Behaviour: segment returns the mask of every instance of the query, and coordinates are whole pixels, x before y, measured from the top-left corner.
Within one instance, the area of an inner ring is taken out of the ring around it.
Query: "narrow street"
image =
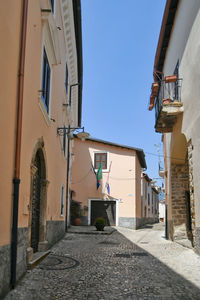
[[[123,228],[118,228],[114,231],[105,231],[105,234],[95,234],[91,227],[85,228],[88,232],[84,234],[79,227],[80,233],[70,232],[66,234],[64,238],[51,249],[51,253],[35,268],[27,273],[18,284],[17,287],[6,296],[5,300],[21,300],[78,299],[161,299],[200,299],[200,257],[192,250],[183,246],[164,239],[164,224],[156,224],[153,226],[148,226],[137,231]]]

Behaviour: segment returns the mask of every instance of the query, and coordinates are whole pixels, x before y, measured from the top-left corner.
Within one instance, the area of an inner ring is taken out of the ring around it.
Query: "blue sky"
[[[147,172],[151,178],[158,178],[158,151],[154,144],[160,144],[162,149],[161,134],[155,133],[154,126],[155,120],[154,111],[148,111],[148,105],[153,79],[153,67],[156,49],[165,5],[165,0],[90,0],[82,0],[82,28],[83,50],[83,97],[82,124],[89,133],[93,137],[117,143],[144,149],[147,165]]]

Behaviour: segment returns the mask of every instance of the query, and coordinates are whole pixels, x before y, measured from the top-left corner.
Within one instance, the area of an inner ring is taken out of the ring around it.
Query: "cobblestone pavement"
[[[99,235],[67,233],[63,239],[51,249],[51,254],[46,258],[34,269],[28,272],[19,283],[15,289],[8,294],[5,300],[37,300],[64,299],[75,300],[90,299],[94,300],[113,299],[194,299],[200,299],[200,258],[190,249],[185,248],[180,245],[167,241],[163,237],[163,226],[158,225],[153,228],[148,228],[136,231],[122,228],[119,228],[110,235]],[[180,265],[184,266],[181,272]],[[194,271],[194,279],[192,274]]]

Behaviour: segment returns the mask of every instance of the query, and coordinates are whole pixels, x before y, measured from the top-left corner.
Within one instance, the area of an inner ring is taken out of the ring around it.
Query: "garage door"
[[[115,226],[116,224],[116,201],[110,201],[98,200],[94,200],[92,201],[91,202],[91,225],[93,225],[96,218],[98,217],[102,217],[106,219],[107,225],[108,226]]]

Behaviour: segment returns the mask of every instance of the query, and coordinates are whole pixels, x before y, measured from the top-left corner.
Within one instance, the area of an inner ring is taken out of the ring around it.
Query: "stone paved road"
[[[51,249],[51,254],[33,270],[28,272],[15,289],[8,294],[5,300],[44,300],[65,299],[74,300],[91,299],[93,300],[114,299],[118,300],[125,299],[200,299],[200,284],[198,280],[200,277],[200,257],[195,254],[191,250],[170,242],[162,238],[163,232],[163,226],[158,226],[152,229],[144,229],[137,231],[120,228],[110,235],[94,235],[67,233],[63,240]],[[176,271],[176,260],[181,266],[181,258],[184,267],[187,260],[186,267],[183,268],[183,276],[180,270]],[[194,281],[192,277],[192,270],[194,270]],[[190,271],[187,279],[187,273],[189,269]],[[191,264],[187,263],[190,259]],[[167,254],[171,248],[169,255]]]

